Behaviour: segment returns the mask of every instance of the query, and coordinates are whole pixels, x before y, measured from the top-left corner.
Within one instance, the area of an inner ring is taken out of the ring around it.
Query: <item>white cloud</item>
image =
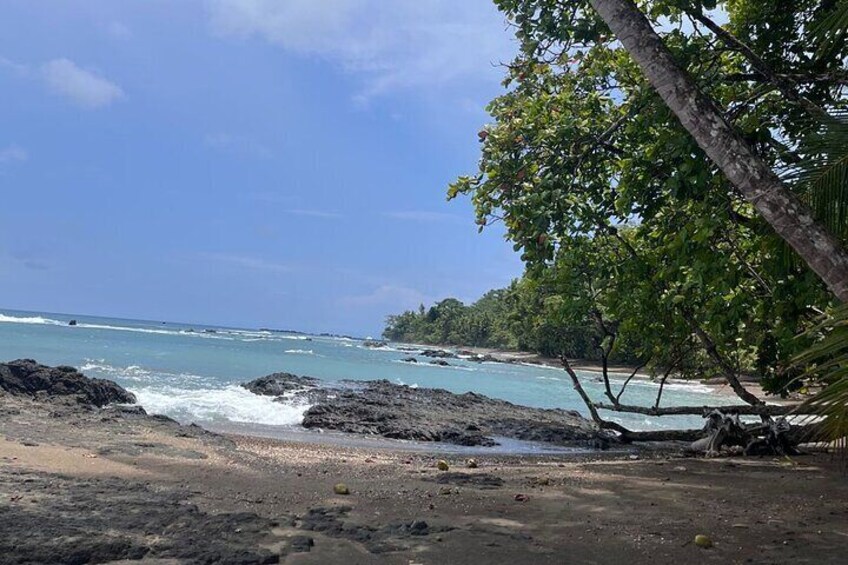
[[[405,221],[412,221],[428,223],[447,222],[464,222],[466,219],[457,215],[439,212],[423,211],[393,211],[383,213],[384,217]]]
[[[204,140],[205,146],[242,156],[249,156],[263,158],[268,158],[272,155],[270,149],[264,145],[254,140],[247,137],[224,133],[208,134]]]
[[[516,51],[503,19],[490,0],[320,0],[207,0],[212,28],[218,35],[244,38],[258,36],[287,50],[309,56],[317,56],[337,64],[346,71],[365,77],[366,90],[357,97],[361,100],[392,90],[414,88],[434,88],[476,80],[498,80],[503,70],[493,68],[493,64],[510,60]]]
[[[133,34],[129,27],[118,21],[113,21],[106,25],[106,32],[115,39],[126,40],[132,38]]]
[[[66,97],[79,106],[90,109],[107,106],[124,97],[124,92],[118,85],[90,71],[77,66],[73,61],[63,58],[52,60],[41,67],[43,77],[49,87],[56,92]]]
[[[0,68],[8,69],[18,74],[23,75],[28,74],[29,70],[27,66],[23,65],[11,60],[4,57],[0,56]]]
[[[4,148],[0,148],[0,163],[24,162],[24,161],[28,160],[29,156],[26,150],[14,144],[12,144]]]
[[[289,273],[297,270],[292,266],[252,256],[226,253],[202,253],[201,258],[215,262],[228,264],[243,269],[258,271],[281,273]]]
[[[385,307],[386,311],[394,312],[414,308],[423,303],[426,304],[432,302],[432,299],[416,289],[396,285],[386,284],[378,287],[368,294],[344,297],[339,301],[346,307],[363,307],[378,306]]]
[[[291,209],[286,211],[287,213],[295,215],[302,216],[326,219],[339,219],[343,217],[343,215],[336,212],[320,210],[300,209]]]

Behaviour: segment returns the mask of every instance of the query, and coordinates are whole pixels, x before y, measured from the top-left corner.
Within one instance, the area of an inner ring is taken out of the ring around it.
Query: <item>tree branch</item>
[[[641,414],[653,416],[684,415],[697,415],[704,416],[715,410],[724,413],[747,415],[768,416],[794,414],[798,406],[770,405],[762,404],[754,406],[750,405],[704,406],[672,406],[663,408],[626,405],[613,405],[598,403],[594,405],[598,409],[620,412]]]

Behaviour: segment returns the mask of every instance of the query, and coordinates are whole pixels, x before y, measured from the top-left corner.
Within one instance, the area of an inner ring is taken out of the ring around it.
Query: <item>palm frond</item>
[[[839,49],[848,38],[848,0],[841,0],[832,10],[829,14],[810,30],[810,37],[812,41],[818,45],[815,56],[819,59],[823,58],[835,49]]]
[[[825,387],[821,391],[803,404],[802,408],[821,419],[821,423],[817,427],[813,440],[831,443],[835,442],[843,455],[848,456],[848,305],[843,305],[836,309],[808,333],[821,337],[813,346],[796,358],[796,363],[807,367],[805,378],[814,385]]]

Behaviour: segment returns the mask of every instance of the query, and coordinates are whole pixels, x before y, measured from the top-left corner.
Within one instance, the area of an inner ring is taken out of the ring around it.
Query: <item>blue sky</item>
[[[474,171],[479,154],[476,132],[489,119],[482,108],[501,91],[499,62],[511,59],[516,43],[490,0],[217,0],[118,2],[111,0],[3,0],[0,13],[0,307],[222,324],[377,334],[386,314],[449,296],[471,301],[490,288],[504,285],[521,272],[520,262],[497,230],[477,234],[469,202],[445,202],[446,185],[458,175]]]

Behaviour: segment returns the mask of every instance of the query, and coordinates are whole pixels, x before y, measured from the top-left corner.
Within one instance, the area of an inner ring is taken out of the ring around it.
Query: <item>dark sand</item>
[[[400,564],[489,563],[843,563],[848,531],[848,485],[836,462],[826,455],[810,455],[791,459],[684,459],[654,452],[635,457],[621,454],[531,456],[475,455],[479,468],[467,469],[464,456],[311,443],[216,434],[110,408],[87,410],[71,403],[37,401],[0,394],[0,563],[50,562],[82,563],[144,558],[148,563],[396,563]],[[696,533],[709,535],[715,547],[703,550],[692,543]],[[352,494],[334,495],[333,486],[343,481]],[[436,470],[437,456],[451,464],[450,472]]]

